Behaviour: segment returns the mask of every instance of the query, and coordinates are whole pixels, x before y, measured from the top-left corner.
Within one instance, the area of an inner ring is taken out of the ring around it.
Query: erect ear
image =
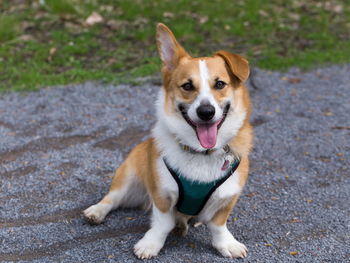
[[[248,61],[243,57],[239,55],[230,53],[230,52],[225,51],[221,50],[217,52],[216,51],[215,55],[222,57],[234,76],[236,76],[240,82],[244,82],[248,79],[250,71]]]
[[[180,59],[185,56],[189,56],[188,55],[184,49],[177,41],[174,35],[170,29],[168,27],[161,23],[160,22],[157,26],[157,35],[156,37],[159,54],[165,68],[170,71],[174,69],[178,64]]]

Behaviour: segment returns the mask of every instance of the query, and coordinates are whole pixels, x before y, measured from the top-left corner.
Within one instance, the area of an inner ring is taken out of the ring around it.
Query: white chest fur
[[[178,198],[178,186],[176,182],[165,165],[163,159],[164,156],[170,165],[180,171],[182,175],[191,180],[203,182],[209,182],[217,179],[223,176],[227,172],[221,170],[224,163],[225,150],[218,150],[209,155],[196,154],[185,152],[173,138],[171,138],[172,136],[166,132],[162,131],[161,127],[156,126],[154,130],[157,146],[160,150],[161,154],[157,164],[157,168],[160,179],[160,184],[161,192],[165,195],[170,196],[172,201],[172,205],[176,205]],[[207,202],[205,206],[198,216],[200,221],[205,222],[209,221],[212,218],[216,211],[226,204],[230,197],[237,194],[241,191],[241,187],[239,185],[239,175],[236,170],[221,186],[216,189]]]

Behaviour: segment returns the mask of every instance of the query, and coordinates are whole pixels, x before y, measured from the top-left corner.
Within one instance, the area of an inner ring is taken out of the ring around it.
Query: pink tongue
[[[217,133],[218,128],[217,127],[219,123],[218,121],[217,123],[211,124],[197,124],[196,129],[197,135],[200,142],[201,146],[208,149],[212,148],[216,145]]]

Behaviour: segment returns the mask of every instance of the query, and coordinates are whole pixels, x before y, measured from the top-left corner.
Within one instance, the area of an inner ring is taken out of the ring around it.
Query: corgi
[[[244,85],[249,76],[249,65],[247,60],[241,56],[224,51],[218,51],[212,57],[192,58],[179,43],[170,29],[160,22],[157,26],[156,40],[162,64],[163,86],[159,91],[156,107],[157,120],[150,138],[136,146],[117,170],[109,191],[100,202],[87,208],[83,213],[88,221],[95,224],[101,223],[110,211],[119,207],[149,206],[151,210],[151,227],[134,247],[134,253],[140,259],[148,259],[157,255],[162,248],[169,233],[178,226],[184,236],[188,231],[188,221],[192,218],[207,225],[211,233],[211,242],[222,256],[232,258],[243,258],[247,256],[247,249],[245,245],[236,240],[227,227],[226,222],[247,180],[249,165],[248,157],[252,146],[253,134],[249,120],[251,113],[251,104],[248,91]]]

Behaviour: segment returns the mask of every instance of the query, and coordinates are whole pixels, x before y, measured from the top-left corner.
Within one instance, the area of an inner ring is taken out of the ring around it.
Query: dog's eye
[[[184,89],[186,91],[193,91],[194,90],[194,86],[193,85],[191,82],[186,82],[185,84],[181,85],[182,89]]]
[[[225,82],[218,80],[220,81],[216,81],[214,88],[219,90],[224,88],[226,85],[226,83]]]

